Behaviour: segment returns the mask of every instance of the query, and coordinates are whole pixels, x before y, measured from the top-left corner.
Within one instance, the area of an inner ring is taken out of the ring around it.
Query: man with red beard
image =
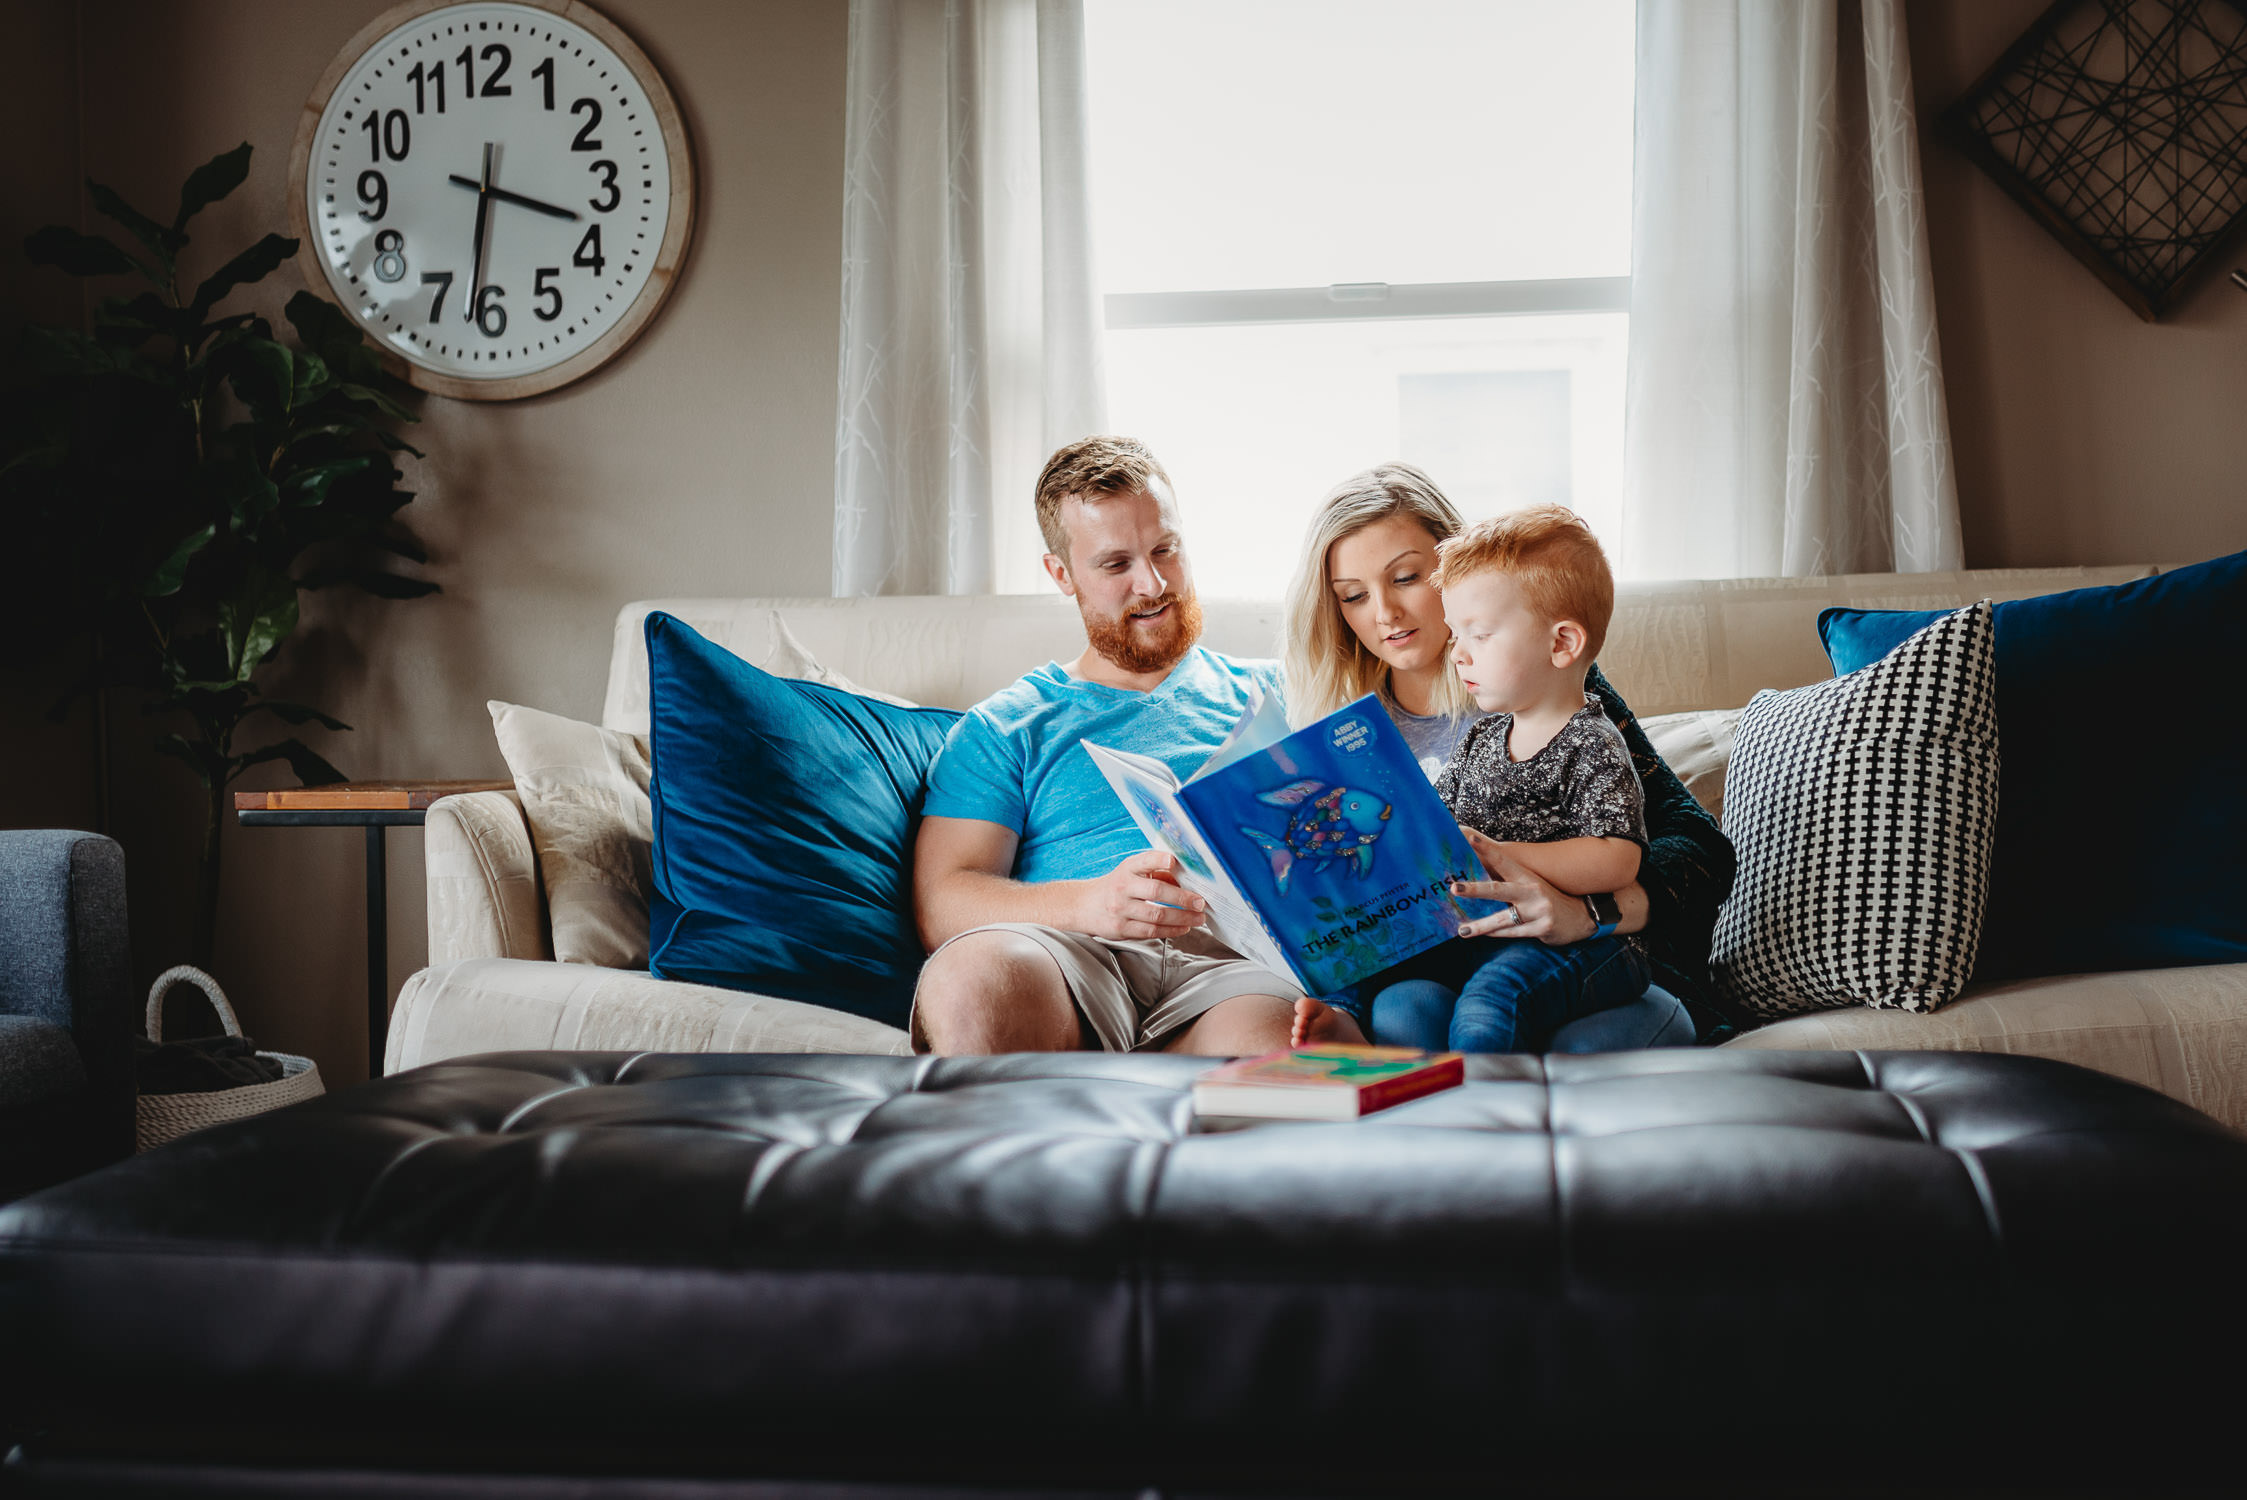
[[[931,954],[918,984],[911,1026],[915,1049],[949,1054],[1024,1051],[1153,1049],[1224,1055],[1253,1054],[1287,1047],[1300,988],[1219,944],[1203,925],[1204,902],[1175,883],[1173,856],[1151,849],[1079,741],[1084,739],[1163,760],[1184,780],[1213,753],[1256,691],[1278,691],[1278,663],[1236,661],[1196,645],[1202,622],[1167,474],[1140,442],[1092,436],[1055,452],[1040,476],[1035,495],[1048,575],[1080,608],[1089,647],[1070,664],[1048,663],[979,704],[960,720],[930,773],[915,859],[915,916]],[[1337,1040],[1363,1040],[1345,1016]]]

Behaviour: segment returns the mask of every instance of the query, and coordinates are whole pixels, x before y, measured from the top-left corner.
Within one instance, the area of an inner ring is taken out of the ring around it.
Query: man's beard
[[[1202,630],[1203,618],[1197,595],[1173,592],[1154,602],[1156,607],[1170,605],[1169,613],[1156,628],[1132,625],[1129,615],[1120,618],[1096,617],[1079,595],[1080,612],[1090,645],[1099,655],[1122,670],[1136,674],[1164,672],[1176,665],[1194,647]]]

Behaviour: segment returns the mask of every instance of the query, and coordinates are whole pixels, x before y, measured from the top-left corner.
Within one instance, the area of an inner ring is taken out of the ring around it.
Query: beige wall
[[[469,776],[501,773],[482,705],[493,696],[590,717],[598,712],[610,616],[626,599],[657,594],[824,593],[828,576],[846,6],[839,0],[601,0],[671,78],[693,135],[701,185],[698,232],[676,297],[638,345],[597,376],[549,396],[502,406],[427,400],[412,516],[447,592],[428,601],[319,600],[273,686],[330,707],[359,728],[322,746],[354,775]],[[2247,468],[2247,297],[2218,279],[2162,326],[2143,325],[1976,170],[1932,137],[1932,119],[2042,8],[2045,0],[1912,0],[1913,54],[1922,111],[1932,245],[1970,565],[1991,566],[2191,559],[2247,546],[2237,475]],[[323,66],[384,0],[0,0],[0,129],[40,147],[0,159],[0,315],[68,316],[76,294],[63,278],[26,273],[13,247],[33,224],[80,214],[72,185],[81,170],[151,204],[165,204],[188,167],[247,138],[257,149],[250,184],[203,222],[191,270],[285,222],[283,171],[298,111]],[[348,1081],[363,1070],[359,834],[231,829],[219,969],[255,1033]],[[141,973],[185,955],[192,787],[177,767],[148,760],[137,716],[114,725],[114,830],[128,849]],[[9,688],[0,824],[90,823],[95,815],[89,717],[41,724],[44,689]],[[422,962],[419,834],[391,837],[392,985]],[[100,39],[100,64],[79,75],[79,33]],[[297,285],[292,267],[271,283],[269,311]]]
[[[443,595],[404,603],[321,596],[268,687],[326,706],[357,728],[318,743],[340,767],[357,776],[456,777],[503,774],[483,704],[494,697],[597,718],[613,613],[627,600],[651,595],[825,593],[829,564],[847,6],[822,0],[600,0],[668,77],[689,127],[699,170],[696,236],[672,300],[636,344],[597,375],[542,398],[493,405],[426,398],[413,441],[430,455],[408,475],[420,497],[404,512],[430,548]],[[45,92],[0,93],[27,122],[7,138],[55,140],[63,184],[78,174],[58,124],[83,117],[82,169],[140,203],[169,206],[187,169],[246,138],[256,148],[248,184],[200,221],[188,268],[199,274],[267,229],[286,229],[285,169],[298,114],[324,66],[386,0],[84,0],[74,9],[100,54],[70,108],[72,6],[8,1],[2,85],[32,74]],[[230,828],[217,970],[254,1034],[349,1081],[364,1071],[361,839],[357,830],[275,830]],[[114,831],[128,848],[137,963],[144,976],[185,956],[193,784],[180,769],[142,753],[138,716],[118,721]],[[423,963],[420,833],[390,834],[391,985]],[[31,224],[76,212],[43,156],[34,175],[47,191],[28,224],[12,199],[29,168],[11,155],[0,188],[11,246]],[[48,314],[68,283],[9,263],[7,314]],[[85,822],[89,777],[73,802],[6,805],[12,823]],[[259,300],[272,313],[300,283],[291,265]],[[7,710],[11,739],[25,715],[19,698]]]
[[[2247,262],[2247,251],[2235,257],[2159,324],[2144,324],[1975,166],[1937,137],[1935,120],[2045,8],[2048,0],[1912,0],[1908,7],[1938,312],[1968,564],[1981,567],[2197,560],[2247,548],[2247,298],[2222,272]]]

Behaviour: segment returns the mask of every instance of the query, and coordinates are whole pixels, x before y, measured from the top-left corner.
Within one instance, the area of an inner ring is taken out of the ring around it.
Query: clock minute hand
[[[494,186],[484,187],[475,180],[452,173],[447,180],[457,185],[486,193],[491,198],[523,207],[551,216],[575,222],[580,216],[577,212]]]
[[[470,185],[477,187],[478,197],[472,245],[471,284],[464,311],[464,321],[474,322],[480,294],[481,265],[491,193],[490,184],[493,143],[487,142],[483,145],[482,182]]]

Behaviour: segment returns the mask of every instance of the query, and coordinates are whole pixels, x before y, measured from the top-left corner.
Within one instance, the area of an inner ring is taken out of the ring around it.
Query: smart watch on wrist
[[[1585,894],[1582,899],[1595,928],[1594,937],[1604,938],[1614,935],[1622,919],[1621,907],[1612,893]]]

